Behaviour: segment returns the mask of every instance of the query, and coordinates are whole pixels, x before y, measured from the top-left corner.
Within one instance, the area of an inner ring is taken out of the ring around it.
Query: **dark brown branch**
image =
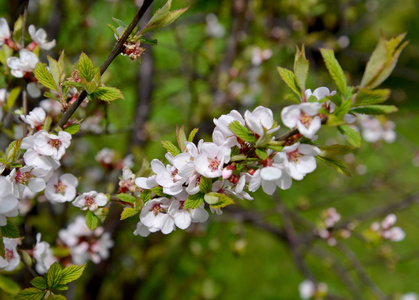
[[[108,67],[117,56],[122,52],[125,42],[140,20],[143,16],[146,11],[153,1],[154,0],[145,0],[142,6],[137,13],[131,22],[128,26],[124,33],[109,54],[105,61],[100,68],[100,73],[102,74],[106,71]],[[87,93],[84,89],[80,94],[76,101],[72,104],[70,106],[64,113],[59,121],[54,127],[61,127],[66,124],[69,119],[81,104],[87,96]]]

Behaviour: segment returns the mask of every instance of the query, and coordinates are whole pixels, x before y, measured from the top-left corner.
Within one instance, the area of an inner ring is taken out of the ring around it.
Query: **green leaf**
[[[258,148],[256,148],[255,151],[256,155],[263,160],[266,160],[268,158],[268,154],[267,154],[266,150]]]
[[[349,143],[353,146],[357,148],[361,147],[362,143],[362,139],[360,135],[356,130],[351,127],[347,125],[340,125],[342,126],[338,126],[339,131],[344,135],[345,135]]]
[[[51,289],[55,288],[55,286],[59,284],[61,280],[63,273],[62,275],[62,270],[61,266],[57,263],[55,263],[51,265],[46,275],[46,280],[49,288]]]
[[[18,238],[20,237],[20,233],[18,227],[14,224],[7,220],[7,224],[4,226],[0,227],[1,229],[2,235],[3,237],[12,238]]]
[[[178,9],[170,12],[169,14],[164,20],[160,26],[161,27],[167,26],[169,25],[178,19],[189,7],[185,7],[185,8]]]
[[[164,6],[156,11],[153,16],[145,27],[141,32],[142,36],[143,35],[148,32],[150,32],[159,28],[163,24],[165,19],[167,18],[169,14],[172,1],[173,0],[168,0]]]
[[[16,161],[19,156],[20,147],[22,142],[22,138],[18,140],[12,141],[9,145],[7,151],[7,156],[6,158],[9,163],[12,163]]]
[[[324,162],[333,168],[341,174],[348,176],[352,176],[351,175],[344,163],[340,160],[335,157],[327,157],[317,156],[318,159]]]
[[[222,208],[229,205],[234,204],[234,203],[233,199],[224,194],[212,192],[213,193],[210,193],[206,194],[204,198],[207,203],[211,205],[212,208],[216,209],[218,208]]]
[[[58,284],[54,289],[59,291],[63,291],[68,290],[68,286],[64,284]],[[58,299],[57,297],[62,295],[54,295],[55,298],[53,299]],[[63,295],[62,297],[64,297]],[[66,299],[65,297],[64,299]]]
[[[19,292],[14,299],[21,300],[42,300],[44,297],[44,295],[46,292],[37,288],[28,288]]]
[[[80,124],[72,124],[68,126],[63,130],[66,132],[70,133],[72,135],[76,134],[80,129]]]
[[[213,179],[202,176],[201,175],[200,182],[200,191],[203,193],[207,193],[211,191],[212,187],[212,180]]]
[[[60,85],[62,70],[60,70],[60,67],[57,61],[48,55],[47,56],[47,57],[49,64],[50,71],[54,80],[56,86],[59,87]]]
[[[19,44],[22,38],[25,39],[22,36],[23,18],[23,14],[21,14],[14,24],[13,33],[13,40],[17,42]]]
[[[39,276],[31,280],[30,282],[33,286],[42,290],[47,289],[48,286],[47,283],[43,277]]]
[[[86,264],[82,264],[84,265],[71,265],[63,269],[61,279],[59,283],[62,284],[67,284],[71,282],[76,280],[81,277],[85,268]]]
[[[14,87],[10,92],[7,98],[5,107],[6,111],[7,111],[12,108],[19,96],[21,91],[21,87]]]
[[[325,146],[318,146],[318,148],[322,151],[320,155],[324,157],[332,157],[336,156],[345,155],[351,153],[355,148],[350,146],[337,144],[333,144],[335,145]]]
[[[134,204],[134,203],[136,199],[134,196],[124,193],[119,193],[121,194],[117,194],[116,197],[122,201],[125,202],[129,203]]]
[[[308,74],[309,67],[309,63],[305,56],[305,52],[304,45],[303,45],[301,50],[301,52],[297,46],[297,51],[295,56],[294,67],[295,80],[300,88],[301,94],[304,94],[305,90],[305,86]]]
[[[151,199],[151,191],[149,190],[145,190],[141,193],[140,198],[144,203],[145,203]]]
[[[78,69],[78,73],[80,77],[86,79],[87,83],[93,80],[96,74],[96,71],[94,66],[92,62],[88,56],[84,53],[83,52],[80,56],[77,69]]]
[[[181,153],[181,152],[174,144],[169,141],[161,141],[162,146],[174,157]]]
[[[323,49],[320,49],[321,54],[325,62],[327,68],[338,90],[341,95],[346,95],[346,79],[344,75],[344,73],[340,65],[336,59],[333,50],[329,49]]]
[[[152,40],[142,37],[140,39],[141,44],[142,43],[143,43],[151,45],[156,45],[158,44],[158,40],[156,39]]]
[[[19,294],[20,288],[19,284],[10,278],[9,277],[1,276],[0,277],[0,289],[1,289],[7,293],[13,295]]]
[[[67,298],[65,296],[57,294],[53,294],[53,299],[56,300],[67,300]]]
[[[376,48],[372,54],[370,59],[367,64],[360,86],[361,88],[365,87],[371,89],[377,86],[383,82],[390,74],[394,68],[401,53],[405,46],[407,46],[408,42],[401,43],[407,34],[405,33],[399,35],[395,38],[387,40],[382,34]]]
[[[361,88],[357,94],[354,106],[363,106],[377,104],[384,102],[389,98],[391,92],[389,89],[371,90]]]
[[[368,106],[358,107],[351,110],[352,113],[356,113],[372,115],[378,115],[392,113],[398,111],[397,107],[393,105],[370,105]]]
[[[58,91],[57,86],[52,76],[48,70],[46,69],[45,65],[39,62],[36,65],[34,72],[36,78],[41,84],[50,89],[56,91]]]
[[[150,190],[159,197],[164,197],[167,195],[163,193],[163,187],[159,186],[155,186],[157,187],[154,187]]]
[[[198,194],[191,195],[188,197],[184,203],[183,209],[195,209],[199,207],[203,203],[204,199],[204,194],[200,192],[196,193]]]
[[[47,116],[44,122],[43,126],[43,130],[47,131],[48,133],[50,130],[52,122],[52,118],[49,116]]]
[[[128,26],[128,25],[121,20],[116,18],[112,17],[112,20],[125,30]]]
[[[278,66],[277,69],[282,79],[287,85],[293,91],[300,97],[301,97],[301,93],[297,82],[293,73],[289,70]]]
[[[139,213],[140,211],[134,208],[128,207],[126,207],[123,209],[123,213],[122,211],[120,220],[123,220],[133,216]]]
[[[5,256],[5,247],[3,239],[3,236],[0,230],[0,255],[4,260]]]
[[[189,135],[188,140],[188,142],[193,142],[193,140],[195,136],[199,129],[198,128],[194,128]]]
[[[119,40],[120,36],[120,35],[116,28],[111,24],[107,24],[107,25],[113,32],[118,38]]]
[[[183,125],[179,128],[177,125],[176,131],[176,135],[179,147],[182,152],[183,152],[187,149],[186,148],[185,142],[187,141],[186,136],[185,134]]]
[[[114,101],[118,99],[125,99],[122,93],[122,91],[116,88],[112,87],[98,87],[96,91],[94,92],[94,96],[95,96],[101,100],[104,101],[109,102]]]
[[[242,125],[241,125],[239,121],[234,121],[230,123],[228,127],[236,136],[244,141],[248,142],[253,144],[257,142],[256,137],[252,132]]]
[[[93,231],[98,225],[99,223],[99,218],[93,213],[89,210],[86,215],[86,224],[89,229]]]

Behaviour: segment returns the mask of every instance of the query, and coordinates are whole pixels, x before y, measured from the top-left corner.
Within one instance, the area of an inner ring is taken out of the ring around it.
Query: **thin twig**
[[[100,73],[102,74],[106,71],[108,67],[112,62],[122,51],[125,43],[131,33],[146,11],[153,1],[154,0],[145,0],[141,8],[140,8],[130,24],[128,26],[124,33],[115,45],[108,56],[105,61],[100,68]],[[69,106],[53,129],[57,127],[61,127],[66,124],[69,119],[81,104],[87,96],[87,93],[84,89],[80,94],[76,101]]]
[[[26,32],[27,14],[29,0],[25,0],[24,4],[23,13],[21,39],[21,43],[20,48],[23,49],[25,48],[25,36]],[[23,113],[25,116],[29,113],[28,112],[27,96],[25,88],[26,84],[23,80],[22,82],[22,101]],[[23,136],[26,136],[27,132],[27,125],[24,121],[23,124]]]

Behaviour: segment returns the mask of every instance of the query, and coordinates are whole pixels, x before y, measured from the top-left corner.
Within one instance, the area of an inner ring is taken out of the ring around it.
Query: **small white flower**
[[[2,18],[0,18],[0,46],[1,46],[6,42],[4,41],[8,39],[11,37],[11,33],[7,22],[6,19]]]
[[[251,61],[254,66],[258,66],[262,64],[262,62],[263,62],[271,58],[272,56],[272,50],[268,49],[262,50],[261,48],[257,47],[253,47],[252,52]]]
[[[65,153],[65,149],[69,147],[71,142],[71,136],[68,132],[62,131],[58,132],[58,135],[50,134],[43,130],[39,130],[33,137],[33,149],[42,155],[49,156],[56,160],[60,160]]]
[[[400,300],[418,300],[419,298],[417,294],[413,292],[408,293],[403,295],[402,296]]]
[[[316,287],[314,283],[310,280],[307,279],[302,282],[301,282],[299,286],[299,290],[300,298],[305,299],[309,299],[314,295],[316,291]]]
[[[381,121],[377,118],[363,115],[358,116],[362,130],[362,135],[364,139],[369,142],[374,143],[380,140],[383,140],[388,143],[393,143],[396,139],[397,136],[395,130],[394,132],[395,127],[395,123],[391,121]]]
[[[209,216],[208,212],[204,209],[204,204],[195,209],[184,209],[183,206],[185,201],[173,201],[170,206],[168,210],[168,214],[173,218],[176,226],[181,229],[185,229],[189,227],[191,223],[201,223],[206,222]]]
[[[106,205],[108,201],[108,199],[106,195],[102,193],[98,193],[95,191],[90,191],[92,192],[84,193],[77,197],[73,203],[74,206],[79,207],[85,210],[89,209],[91,212],[99,208],[97,207],[101,207]]]
[[[155,180],[157,184],[163,187],[163,192],[169,195],[176,195],[183,191],[183,186],[182,186],[185,182],[187,178],[183,178],[178,174],[178,170],[176,168],[169,164],[165,167],[163,163],[157,159],[153,159],[151,163],[152,170],[156,175]]]
[[[141,223],[141,221],[137,223],[136,230],[134,231],[134,235],[139,235],[143,237],[145,237],[149,236],[151,232],[149,231],[148,227]]]
[[[273,114],[271,110],[262,106],[258,106],[253,112],[246,111],[244,117],[247,125],[253,132],[262,137],[264,134],[264,129],[269,133],[276,132],[279,128],[279,126],[273,128],[274,125]]]
[[[26,123],[32,127],[30,128],[37,129],[41,129],[46,117],[46,113],[45,112],[42,108],[38,107],[35,107],[30,113],[29,111],[29,115],[20,115],[21,119]]]
[[[42,177],[48,173],[44,169],[29,167],[31,166],[24,166],[18,169],[13,169],[9,176],[9,180],[13,183],[13,189],[16,196],[21,199],[26,186],[30,189],[31,192],[36,193],[40,192],[45,189],[46,184],[44,179]]]
[[[209,178],[213,178],[218,177],[222,175],[222,171],[224,167],[224,164],[229,162],[231,149],[226,146],[219,146],[214,143],[203,143],[202,147],[201,152],[194,160],[195,166],[196,171],[200,174],[204,176]]]
[[[66,202],[71,201],[75,198],[76,194],[76,188],[78,185],[78,181],[76,177],[71,174],[67,173],[60,176],[58,174],[54,174],[48,181],[45,191],[45,195],[47,199],[53,202],[63,203]]]
[[[36,65],[39,61],[38,57],[32,52],[25,49],[21,49],[19,53],[19,58],[15,57],[11,57],[7,58],[7,64],[11,69],[11,74],[16,77],[19,78],[23,78],[26,73],[31,72],[34,70]]]
[[[18,200],[13,192],[13,186],[11,182],[4,176],[0,176],[0,192],[1,190],[0,197],[0,226],[5,226],[7,223],[6,217],[13,217],[18,215]]]
[[[2,269],[6,271],[11,271],[15,269],[16,269],[20,262],[20,257],[17,251],[17,244],[18,244],[16,239],[14,239],[3,237],[4,248],[5,254],[3,259],[0,255],[0,269]]]
[[[41,235],[39,232],[36,237],[36,242],[37,240],[35,247],[34,246],[33,256],[37,263],[35,267],[37,272],[40,274],[43,274],[47,272],[49,268],[53,263],[57,262],[57,259],[53,254],[49,243],[45,242],[46,241],[41,242]]]
[[[47,99],[40,101],[39,105],[49,114],[53,115],[51,116],[56,116],[60,114],[62,110],[62,106],[60,102],[54,99]]]
[[[48,50],[53,49],[51,48],[55,47],[56,43],[55,39],[49,42],[47,42],[47,35],[44,29],[41,28],[37,30],[36,29],[34,25],[30,25],[28,29],[28,31],[33,41],[34,42],[39,45],[41,49]]]
[[[302,180],[307,173],[313,172],[316,168],[316,161],[314,156],[320,155],[320,149],[314,146],[306,144],[301,144],[298,142],[292,145],[284,147],[281,152],[278,152],[279,157],[283,158],[286,171],[288,172],[290,176],[296,180]]]
[[[205,30],[207,35],[210,37],[218,38],[223,37],[225,33],[225,29],[218,21],[218,19],[216,15],[211,13],[206,16],[206,26]]]
[[[302,135],[310,139],[312,139],[317,132],[321,126],[321,120],[318,115],[318,111],[321,107],[321,104],[317,102],[307,102],[296,105],[291,105],[284,108],[281,113],[281,118],[285,126],[286,126],[292,129],[296,127]]]
[[[140,219],[141,223],[148,227],[149,232],[155,232],[160,230],[164,234],[168,234],[175,229],[175,223],[173,218],[168,214],[168,210],[172,201],[174,201],[163,197],[150,200],[144,205],[140,214]]]
[[[96,161],[100,163],[105,165],[109,165],[112,164],[115,158],[115,151],[112,149],[107,148],[103,148],[97,153],[95,157]]]

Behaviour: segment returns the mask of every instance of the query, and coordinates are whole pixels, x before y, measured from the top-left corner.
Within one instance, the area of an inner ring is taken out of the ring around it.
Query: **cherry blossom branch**
[[[114,59],[123,51],[124,45],[129,36],[145,13],[146,11],[153,1],[154,0],[145,0],[143,4],[133,19],[124,32],[124,33],[115,45],[108,56],[105,61],[100,68],[100,73],[103,74],[107,69]],[[61,127],[67,123],[67,122],[84,100],[86,98],[87,94],[86,90],[83,90],[78,97],[75,102],[71,104],[68,108],[63,114],[61,118],[58,122],[53,129],[57,127]]]
[[[22,28],[21,35],[22,33],[21,39],[21,43],[20,48],[24,50],[25,44],[26,25],[27,19],[27,12],[28,8],[29,0],[25,0],[23,5],[24,5],[23,11]],[[22,81],[22,103],[23,113],[25,116],[29,113],[28,112],[27,96],[25,88],[26,84],[25,81]],[[27,125],[24,121],[23,124],[23,136],[26,136],[27,132]]]

